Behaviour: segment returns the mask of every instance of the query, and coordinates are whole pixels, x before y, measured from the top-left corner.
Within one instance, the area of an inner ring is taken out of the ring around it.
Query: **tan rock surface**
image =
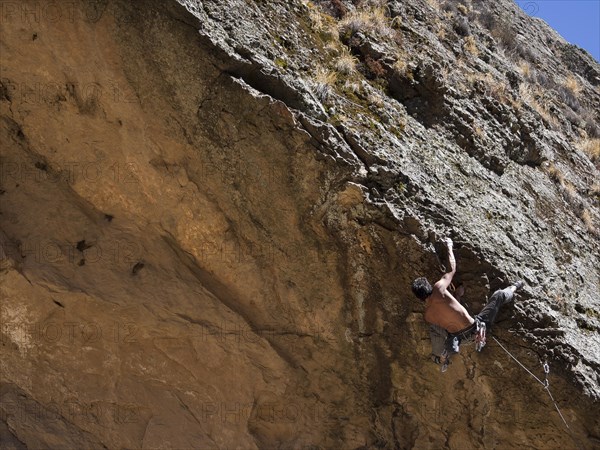
[[[552,386],[576,441],[567,433],[546,394],[495,345],[477,355],[465,350],[443,377],[429,359],[427,329],[407,286],[418,273],[437,275],[438,262],[427,243],[427,227],[404,220],[399,227],[390,211],[369,201],[369,188],[360,183],[367,171],[357,156],[319,142],[303,114],[224,71],[222,55],[199,34],[200,22],[174,1],[80,2],[56,7],[57,20],[42,2],[22,2],[38,12],[37,21],[5,8],[1,31],[0,142],[2,146],[1,227],[2,233],[1,310],[2,340],[0,432],[4,448],[168,448],[172,449],[331,448],[575,448],[593,448],[599,443],[598,407],[565,372],[552,372]],[[458,259],[497,275],[485,256],[464,247]],[[529,368],[540,365],[535,351],[517,350]]]

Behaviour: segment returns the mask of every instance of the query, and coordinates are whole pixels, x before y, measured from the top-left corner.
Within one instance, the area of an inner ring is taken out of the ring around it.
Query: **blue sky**
[[[515,2],[530,15],[541,18],[545,21],[568,41],[587,50],[596,60],[600,61],[600,0],[543,0],[529,1],[519,0]]]

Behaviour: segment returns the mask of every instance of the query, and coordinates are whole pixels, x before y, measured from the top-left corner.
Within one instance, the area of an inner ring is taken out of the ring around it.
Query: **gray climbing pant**
[[[439,363],[439,359],[445,347],[445,343],[448,335],[448,333],[444,328],[437,325],[430,324],[430,330],[429,328],[430,335],[430,339],[432,347],[432,357],[435,363]]]
[[[497,314],[502,306],[508,303],[513,299],[514,293],[511,286],[501,290],[497,290],[490,298],[488,302],[477,316],[475,317],[485,323],[488,329],[491,327],[495,320]]]

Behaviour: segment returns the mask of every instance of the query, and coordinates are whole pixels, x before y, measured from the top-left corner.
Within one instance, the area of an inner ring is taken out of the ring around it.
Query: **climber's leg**
[[[440,356],[441,356],[445,347],[445,343],[447,336],[447,332],[444,328],[431,324],[430,327],[430,337],[432,348],[432,357],[435,363],[439,363]]]
[[[491,327],[500,308],[505,304],[510,302],[513,298],[515,292],[523,287],[524,283],[523,281],[519,281],[514,284],[504,289],[496,291],[490,298],[488,302],[477,316],[477,318],[485,323],[488,329]]]

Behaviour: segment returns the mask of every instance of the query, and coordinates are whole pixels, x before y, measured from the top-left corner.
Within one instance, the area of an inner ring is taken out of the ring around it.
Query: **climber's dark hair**
[[[421,277],[414,280],[412,284],[412,290],[416,297],[422,300],[424,300],[431,295],[432,291],[432,287],[428,281],[425,277]]]

